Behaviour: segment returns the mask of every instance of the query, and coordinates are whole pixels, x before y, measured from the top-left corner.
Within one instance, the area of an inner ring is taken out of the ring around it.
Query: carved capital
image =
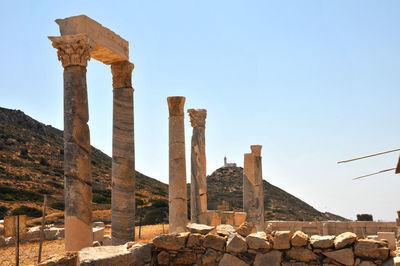
[[[189,113],[191,125],[193,127],[205,127],[205,120],[207,116],[207,110],[205,109],[188,109],[187,112]]]
[[[167,99],[169,110],[169,115],[170,117],[175,116],[184,116],[184,111],[185,97],[181,96],[174,96],[172,97],[168,97]]]
[[[91,42],[87,36],[83,34],[79,34],[75,35],[67,35],[59,37],[48,37],[52,42],[53,47],[57,49],[58,60],[61,61],[64,68],[69,66],[76,65],[86,67],[87,63],[90,59],[90,54],[93,49]]]
[[[259,156],[257,157],[261,156],[261,153],[262,145],[251,145],[251,149],[252,153],[254,156]]]
[[[134,68],[134,64],[128,61],[122,61],[111,64],[111,68],[113,79],[113,88],[131,88],[132,86],[132,81],[131,83],[132,77],[132,72]]]

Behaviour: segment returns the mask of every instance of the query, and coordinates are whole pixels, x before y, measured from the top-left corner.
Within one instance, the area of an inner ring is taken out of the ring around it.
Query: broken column
[[[186,231],[187,219],[187,199],[186,176],[185,144],[184,123],[184,109],[185,97],[175,96],[177,97],[168,97],[167,99],[169,110],[169,229],[170,233],[178,233]]]
[[[135,235],[135,158],[134,135],[134,120],[133,97],[133,90],[131,82],[134,65],[128,61],[122,61],[111,64],[111,68],[113,77],[113,139],[112,162],[112,210],[111,214],[112,230],[112,245],[120,245],[130,241],[134,241]]]
[[[61,61],[64,68],[64,182],[65,186],[64,190],[65,204],[65,249],[68,251],[78,251],[85,247],[92,247],[92,183],[90,169],[90,135],[88,123],[89,118],[86,77],[86,69],[88,60],[90,60],[90,53],[93,47],[86,35],[80,34],[76,35],[67,35],[60,37],[48,37],[52,42],[53,47],[57,49],[58,59]]]
[[[206,170],[205,138],[205,120],[208,112],[204,109],[189,109],[188,112],[190,117],[190,121],[193,128],[193,133],[191,143],[191,195],[191,222],[194,223],[207,224],[207,193]]]
[[[263,189],[262,166],[262,161],[261,152],[262,146],[260,145],[251,145],[251,150],[254,157],[254,169],[255,191],[255,202],[256,216],[256,220],[255,224],[257,231],[264,231],[264,193]]]
[[[247,214],[246,221],[256,224],[257,220],[257,216],[256,199],[255,195],[256,193],[255,185],[254,166],[254,155],[251,153],[245,153],[244,156],[243,182],[243,209]]]

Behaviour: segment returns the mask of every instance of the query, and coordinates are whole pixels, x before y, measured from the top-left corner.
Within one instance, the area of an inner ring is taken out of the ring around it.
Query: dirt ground
[[[158,224],[160,225],[154,225],[142,226],[141,234],[141,238],[139,240],[139,227],[135,228],[136,239],[135,243],[146,243],[152,240],[156,236],[163,233],[168,233],[168,224],[164,225]],[[20,265],[37,265],[38,252],[39,248],[39,242],[33,242],[31,243],[20,244]],[[64,238],[59,240],[50,241],[46,241],[43,243],[42,254],[42,261],[55,255],[65,254],[64,245]],[[10,247],[6,247],[0,248],[0,265],[5,266],[11,265],[15,265],[15,245]],[[105,234],[110,236],[110,226],[107,225],[105,229]]]

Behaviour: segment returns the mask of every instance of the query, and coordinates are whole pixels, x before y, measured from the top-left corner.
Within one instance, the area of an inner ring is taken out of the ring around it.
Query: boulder
[[[339,235],[334,239],[334,243],[335,249],[341,249],[352,244],[356,241],[357,237],[358,236],[354,233],[350,232],[346,232]]]
[[[291,259],[302,262],[308,262],[316,260],[318,260],[319,256],[314,253],[310,250],[306,248],[302,247],[293,247],[293,248],[289,250],[286,252],[286,256]]]
[[[236,231],[239,234],[244,237],[245,237],[252,233],[253,227],[254,229],[254,224],[251,222],[246,222],[246,221],[242,223]]]
[[[308,235],[301,231],[296,231],[293,235],[291,239],[291,242],[292,246],[297,247],[301,247],[307,245],[307,244],[309,237]]]
[[[82,249],[78,254],[79,265],[84,266],[92,266],[115,265],[130,265],[130,253],[123,244],[119,246],[109,246],[105,247],[101,246],[97,247],[90,247]]]
[[[272,244],[267,241],[267,237],[265,232],[256,232],[258,233],[254,233],[247,236],[246,239],[247,244],[250,249],[258,250],[259,249],[268,250],[272,248]]]
[[[247,251],[247,244],[245,238],[244,238],[240,235],[236,233],[234,233],[229,236],[226,243],[226,250],[227,252],[231,252],[238,253]]]
[[[242,260],[226,252],[220,261],[218,265],[221,266],[247,266],[250,264],[248,264]]]
[[[333,247],[333,242],[335,238],[335,236],[326,236],[312,235],[310,239],[310,244],[311,244],[313,248],[322,249],[330,248]]]
[[[274,240],[273,249],[289,249],[290,247],[290,240],[292,235],[290,231],[276,231],[274,235]]]
[[[186,239],[188,238],[188,234],[186,233],[182,233],[178,234],[163,234],[158,236],[153,239],[153,243],[155,247],[170,250],[179,250],[184,248],[185,246]]]
[[[162,251],[158,254],[157,259],[158,265],[169,265],[169,262],[170,258],[169,253],[165,251]]]
[[[354,249],[355,255],[361,257],[361,258],[374,259],[378,259],[383,261],[387,259],[389,255],[389,248],[387,247],[387,243],[380,241],[368,239],[361,239],[356,242]]]
[[[254,266],[280,266],[281,264],[282,258],[282,254],[280,251],[274,250],[264,254],[260,253],[257,253],[256,258],[255,256]]]
[[[329,252],[324,252],[323,255],[336,261],[337,262],[338,262],[345,265],[354,265],[354,254],[352,248],[350,247],[351,248],[342,249]]]
[[[191,248],[200,248],[205,237],[204,235],[197,233],[193,233],[189,235],[186,245],[186,247]]]
[[[226,224],[221,224],[216,227],[217,234],[218,233],[220,235],[224,236],[228,236],[236,231],[235,230],[233,227],[233,226]]]
[[[152,243],[148,243],[139,247],[130,249],[129,251],[131,252],[131,263],[132,263],[137,266],[143,266],[151,261],[152,252],[152,248],[153,244]]]
[[[226,238],[215,234],[207,234],[204,239],[203,242],[203,247],[208,248],[212,248],[216,250],[223,251],[224,251],[226,240]]]
[[[197,233],[205,235],[212,231],[215,227],[214,226],[210,226],[203,224],[192,223],[186,226],[189,232],[193,233]]]
[[[215,263],[218,257],[218,253],[214,249],[208,248],[202,257],[202,263],[205,265],[215,265]]]
[[[195,253],[191,251],[186,251],[188,252],[179,252],[176,256],[174,260],[175,265],[191,265],[195,263],[196,261],[196,255]]]

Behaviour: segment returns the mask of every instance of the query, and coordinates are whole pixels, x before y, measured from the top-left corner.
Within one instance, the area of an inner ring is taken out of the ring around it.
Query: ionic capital
[[[187,112],[189,113],[191,125],[193,127],[205,127],[205,120],[207,116],[207,110],[205,109],[188,109]]]
[[[52,42],[52,46],[57,49],[58,60],[61,61],[64,68],[69,66],[76,65],[86,67],[87,63],[90,59],[90,54],[93,49],[91,42],[87,36],[83,34],[79,34],[75,35],[68,35],[57,37],[48,37]]]
[[[170,117],[177,116],[184,116],[184,111],[185,97],[181,96],[174,96],[172,97],[168,97],[167,99],[169,110],[169,115]]]
[[[113,79],[113,88],[131,88],[132,86],[132,72],[134,68],[134,64],[128,61],[122,61],[111,64],[111,68]]]
[[[252,153],[254,156],[259,156],[257,157],[261,156],[261,153],[262,145],[251,145],[251,149]]]

